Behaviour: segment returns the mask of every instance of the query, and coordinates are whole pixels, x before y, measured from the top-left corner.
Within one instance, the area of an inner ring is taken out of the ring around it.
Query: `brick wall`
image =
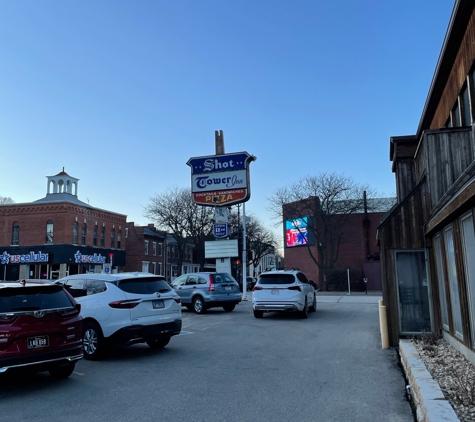
[[[148,272],[153,273],[153,263],[156,262],[156,274],[159,274],[159,264],[162,264],[162,275],[165,275],[165,238],[158,233],[149,235],[144,234],[144,229],[148,229],[153,232],[154,228],[153,224],[146,226],[135,226],[133,222],[128,222],[126,226],[128,230],[127,257],[126,264],[123,271],[142,271],[142,266],[143,262],[149,262]],[[145,241],[149,240],[149,246],[148,255],[145,255]],[[157,254],[153,256],[153,242],[156,242],[157,246]],[[162,255],[159,256],[160,247],[159,246],[160,242],[162,246]]]
[[[67,202],[62,203],[40,204],[28,204],[0,206],[0,246],[11,246],[13,224],[18,223],[20,228],[19,233],[19,246],[31,246],[42,245],[46,243],[46,223],[51,220],[54,226],[53,244],[73,244],[73,223],[78,220],[78,243],[81,244],[82,226],[85,220],[87,227],[86,246],[93,246],[93,229],[96,222],[98,226],[98,247],[100,247],[100,231],[104,224],[105,230],[105,248],[111,248],[111,230],[115,229],[115,246],[117,250],[117,239],[119,231],[121,232],[121,251],[126,249],[125,229],[126,225],[126,216],[92,208],[81,207]]]
[[[379,254],[379,248],[376,237],[376,232],[381,220],[385,213],[367,213],[368,222],[365,229],[364,218],[364,214],[355,214],[350,216],[344,234],[340,248],[339,257],[334,268],[357,268],[364,272],[364,263],[369,261],[367,255]],[[309,279],[320,282],[319,271],[317,266],[313,261],[306,246],[290,248],[284,248],[284,261],[286,267],[296,267],[303,271]],[[314,256],[317,256],[317,251],[315,246],[311,246]]]

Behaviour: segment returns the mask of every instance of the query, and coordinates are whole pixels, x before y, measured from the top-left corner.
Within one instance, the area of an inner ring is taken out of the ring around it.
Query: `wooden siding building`
[[[378,229],[383,279],[383,302],[387,308],[390,346],[396,346],[400,337],[429,332],[440,334],[475,363],[475,233],[474,229],[475,203],[475,0],[457,0],[455,4],[416,135],[390,138],[390,158],[396,179],[397,205],[386,216]]]

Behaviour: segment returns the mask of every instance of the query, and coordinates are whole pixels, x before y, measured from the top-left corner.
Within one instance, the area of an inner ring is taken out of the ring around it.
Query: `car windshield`
[[[159,292],[160,293],[166,293],[172,290],[165,280],[161,278],[153,277],[147,278],[133,278],[121,280],[118,284],[118,287],[125,292],[129,293],[138,294],[151,294]]]
[[[56,309],[71,308],[73,304],[61,285],[47,285],[45,286],[9,287],[0,289],[0,313]]]
[[[258,284],[291,284],[295,282],[295,277],[291,274],[263,274],[259,277]]]
[[[212,278],[214,283],[220,283],[235,282],[234,278],[229,274],[227,273],[217,273],[211,275]]]

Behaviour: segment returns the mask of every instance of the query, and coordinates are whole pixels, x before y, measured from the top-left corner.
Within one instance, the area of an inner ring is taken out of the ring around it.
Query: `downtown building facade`
[[[101,272],[105,269],[112,272],[121,272],[125,264],[126,248],[125,230],[126,226],[126,215],[93,207],[78,199],[78,179],[67,174],[64,170],[53,176],[47,176],[47,192],[45,197],[30,203],[17,203],[0,205],[0,279],[5,280],[32,279],[55,279],[74,274],[93,272]]]
[[[373,291],[381,291],[382,287],[380,252],[376,235],[377,229],[387,212],[395,202],[394,198],[367,199],[353,200],[360,205],[354,212],[348,215],[340,215],[336,214],[328,217],[328,223],[334,227],[332,235],[325,240],[324,236],[317,238],[316,233],[323,233],[323,221],[315,216],[320,210],[318,197],[310,197],[303,200],[283,205],[284,247],[284,256],[285,268],[297,268],[305,273],[307,277],[317,283],[320,290],[325,290],[323,270],[317,266],[312,256],[319,262],[324,262],[323,254],[334,255],[332,266],[327,271],[326,276],[329,290],[348,290],[348,278],[353,289]],[[295,228],[296,223],[300,224],[300,229]],[[323,244],[332,242],[332,247]]]
[[[397,346],[399,338],[430,332],[441,335],[468,358],[475,362],[475,168],[475,0],[456,0],[417,131],[414,135],[390,137],[390,158],[396,181],[397,204],[385,217],[378,229],[378,240],[380,245],[383,281],[383,302],[387,309],[389,341],[391,346]]]

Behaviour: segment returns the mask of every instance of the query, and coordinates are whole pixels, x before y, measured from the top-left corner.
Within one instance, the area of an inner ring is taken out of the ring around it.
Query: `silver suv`
[[[228,312],[233,311],[235,307],[242,299],[239,286],[235,279],[229,273],[205,272],[200,272],[186,274],[179,277],[172,282],[172,287],[181,298],[182,306],[186,306],[189,310],[193,310],[198,314],[205,313],[207,309],[215,307],[221,307]]]

